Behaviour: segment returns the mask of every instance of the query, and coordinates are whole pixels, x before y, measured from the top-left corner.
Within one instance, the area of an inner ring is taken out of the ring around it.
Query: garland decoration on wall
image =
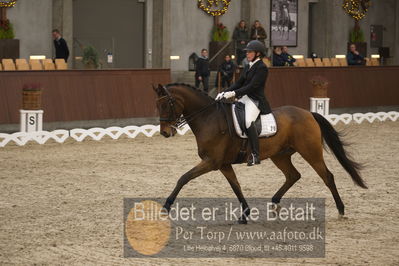
[[[18,0],[0,0],[0,8],[9,8],[14,7],[17,1]]]
[[[353,17],[357,22],[365,17],[367,12],[371,5],[371,0],[344,0],[342,6],[346,13]]]
[[[198,0],[198,8],[202,9],[205,12],[209,15],[216,17],[216,16],[220,16],[226,13],[230,4],[231,0]]]

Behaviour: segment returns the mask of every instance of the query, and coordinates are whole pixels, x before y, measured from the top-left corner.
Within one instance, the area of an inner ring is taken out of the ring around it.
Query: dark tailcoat
[[[235,91],[237,97],[246,95],[259,103],[259,107],[261,114],[266,114],[271,113],[271,109],[269,104],[266,99],[264,90],[268,74],[268,70],[266,66],[262,60],[258,60],[250,69],[249,65],[245,67],[241,76],[227,91]]]

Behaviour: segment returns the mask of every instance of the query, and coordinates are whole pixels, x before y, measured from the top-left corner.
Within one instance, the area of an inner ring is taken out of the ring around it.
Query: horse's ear
[[[158,86],[159,87],[155,88],[156,93],[157,91],[158,96],[163,96],[167,95],[166,90],[165,92],[165,88],[162,84],[158,84]]]
[[[159,83],[157,88],[153,83],[152,87],[153,85],[153,89],[157,94],[158,96],[162,96],[166,95],[165,88],[160,84]]]

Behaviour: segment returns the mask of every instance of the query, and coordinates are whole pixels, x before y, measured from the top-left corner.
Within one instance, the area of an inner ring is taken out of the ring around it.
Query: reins
[[[200,114],[207,109],[218,102],[215,101],[209,104],[197,111],[191,114],[186,116],[182,116],[177,120],[176,125],[177,128],[181,128],[182,127],[188,123],[192,121]]]
[[[164,88],[166,95],[156,100],[158,101],[164,98],[168,98],[167,99],[169,106],[168,118],[160,117],[160,121],[172,122],[175,121],[175,124],[171,126],[177,130],[195,119],[199,115],[205,111],[210,107],[216,104],[217,108],[221,108],[228,126],[229,134],[232,137],[232,127],[231,122],[228,118],[228,112],[225,105],[225,102],[221,101],[215,101],[190,114],[186,116],[182,115],[180,117],[176,117],[175,103],[176,101],[174,97],[170,93],[166,86]]]
[[[176,117],[175,102],[176,102],[175,98],[171,95],[168,89],[164,85],[164,90],[166,93],[166,95],[156,100],[158,101],[164,98],[168,98],[167,99],[169,106],[168,118],[160,117],[160,121],[172,122],[175,121],[175,125],[171,127],[173,127],[177,129],[182,127],[193,120],[194,119],[200,114],[213,105],[216,104],[216,100],[211,103],[205,106],[193,113],[186,116],[182,115],[181,117]]]

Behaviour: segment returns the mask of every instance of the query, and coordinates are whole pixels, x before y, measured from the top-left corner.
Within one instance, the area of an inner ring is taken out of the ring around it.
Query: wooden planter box
[[[41,110],[42,104],[42,90],[40,89],[34,89],[36,90],[28,89],[23,89],[23,98],[22,102],[23,104],[22,109],[25,110]]]
[[[327,89],[328,85],[324,85],[318,84],[316,85],[311,85],[313,86],[312,95],[315,98],[327,98]]]
[[[0,39],[0,60],[3,59],[16,59],[20,57],[20,41],[17,39]]]

